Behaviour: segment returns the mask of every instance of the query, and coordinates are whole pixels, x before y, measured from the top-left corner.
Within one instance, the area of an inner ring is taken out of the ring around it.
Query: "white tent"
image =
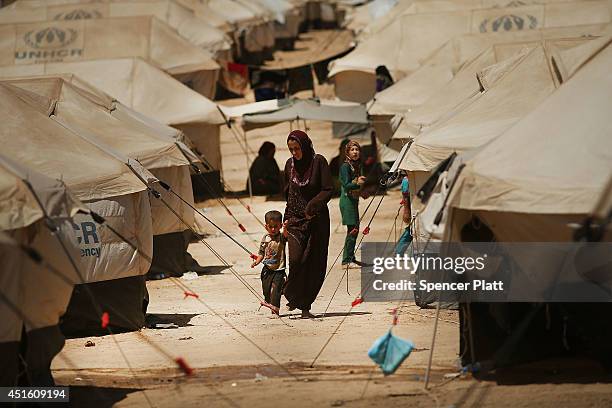
[[[155,177],[130,158],[130,167],[125,165],[127,158],[118,159],[51,119],[33,106],[38,102],[25,92],[4,84],[0,84],[0,117],[4,125],[0,130],[0,138],[3,148],[3,154],[8,155],[14,160],[50,177],[63,180],[73,193],[91,209],[107,219],[108,224],[146,253],[152,253],[152,235],[151,210],[144,182],[156,182]],[[143,276],[150,267],[148,260],[138,255],[136,250],[123,242],[105,227],[96,224],[90,215],[77,214],[74,218],[76,234],[79,238],[83,280],[88,283],[105,281],[117,291],[113,297],[99,301],[120,302],[111,314],[111,324],[126,327],[136,327],[143,322],[142,303],[145,289]],[[121,311],[133,318],[128,321],[122,320]],[[94,326],[99,328],[99,319]]]
[[[457,234],[467,217],[476,214],[488,225],[500,241],[571,241],[572,231],[568,223],[582,219],[592,211],[598,199],[605,191],[612,169],[612,123],[609,110],[609,98],[612,91],[612,46],[608,38],[577,47],[574,51],[583,54],[585,63],[575,74],[569,76],[557,91],[546,99],[543,103],[502,135],[477,152],[467,163],[457,180],[449,201],[452,223],[445,232],[448,238],[457,239]],[[557,59],[557,65],[567,65]]]
[[[405,122],[414,123],[408,116],[414,116],[414,111],[423,110],[418,106],[426,102],[431,105],[428,109],[435,109],[434,102],[430,98],[437,97],[437,103],[449,104],[444,100],[448,93],[446,86],[454,76],[465,72],[468,64],[474,64],[474,59],[489,47],[496,44],[519,43],[529,41],[596,36],[603,31],[607,25],[588,25],[584,26],[572,26],[510,32],[502,32],[475,34],[468,34],[456,37],[450,40],[434,53],[413,73],[402,79],[389,88],[375,95],[374,102],[369,110],[371,115],[405,114]]]
[[[80,266],[78,244],[72,226],[72,218],[77,211],[86,209],[76,198],[71,195],[63,183],[46,177],[5,157],[0,155],[0,258],[3,264],[0,273],[0,358],[3,362],[0,383],[4,386],[15,386],[19,371],[19,354],[25,354],[26,368],[29,378],[35,377],[35,373],[48,372],[51,361],[63,346],[64,338],[57,326],[68,305],[74,284],[79,282],[79,276],[70,263],[69,256]],[[45,263],[62,276],[56,275],[45,265],[32,261],[22,248],[32,249],[42,255]],[[56,235],[47,227],[47,222],[53,223],[57,228]],[[64,252],[58,239],[62,240],[68,252]],[[27,344],[27,351],[23,353],[23,344]],[[27,340],[22,344],[24,330]]]
[[[550,66],[546,48],[544,44],[522,50],[519,55],[480,72],[479,83],[483,90],[467,102],[462,110],[455,111],[446,120],[442,120],[415,138],[413,143],[397,164],[397,168],[408,171],[415,177],[413,187],[417,190],[432,169],[454,152],[461,152],[478,148],[498,136],[541,103],[549,95],[555,90],[558,84]],[[497,50],[506,48],[506,52],[512,53],[514,47],[498,45]]]
[[[231,49],[231,41],[224,32],[208,24],[203,20],[195,17],[194,13],[174,0],[132,0],[128,2],[119,0],[107,0],[93,2],[89,0],[68,0],[52,1],[30,0],[20,0],[12,4],[0,9],[0,24],[23,23],[41,21],[91,19],[136,16],[154,16],[172,27],[184,38],[196,45],[209,51],[214,54],[221,51],[226,52]]]
[[[244,52],[256,54],[271,50],[275,42],[274,26],[272,13],[268,10],[264,11],[261,7],[253,6],[248,2],[243,2],[239,0],[211,0],[204,2],[196,0],[179,0],[181,4],[193,11],[197,17],[204,19],[219,28],[233,35],[234,44],[240,44],[239,53]]]
[[[32,75],[71,73],[86,81],[128,107],[158,121],[182,130],[214,170],[220,171],[222,167],[219,136],[219,125],[224,124],[224,119],[214,103],[203,96],[189,89],[160,70],[138,58],[126,58],[124,59],[98,60],[68,63],[53,63],[37,64],[20,67],[0,67],[0,78],[11,78]]]
[[[96,96],[87,90],[92,86],[82,88],[59,77],[42,77],[38,78],[22,79],[5,82],[36,95],[39,109],[43,112],[50,112],[51,118],[105,150],[116,151],[139,162],[160,180],[171,186],[173,191],[190,204],[194,205],[193,193],[190,175],[190,164],[198,159],[186,146],[151,127],[144,128],[143,122],[138,122],[129,117],[112,113],[124,107],[117,102]],[[180,275],[187,271],[187,261],[192,260],[185,254],[188,243],[185,233],[196,227],[193,210],[174,195],[162,188],[158,188],[162,199],[151,199],[151,213],[153,224],[153,264],[150,269],[155,273],[162,272],[166,275]]]
[[[532,5],[513,8],[496,8],[420,14],[403,14],[375,34],[361,42],[356,49],[344,57],[331,62],[329,77],[334,79],[336,94],[341,99],[365,103],[375,95],[375,70],[377,66],[385,65],[396,80],[413,72],[438,48],[454,36],[470,33],[483,33],[503,31],[517,31],[549,27],[606,23],[610,21],[610,15],[606,1],[585,1],[576,3],[565,2],[561,3]]]
[[[275,21],[274,26],[276,40],[290,39],[294,39],[298,36],[300,25],[303,21],[305,16],[302,13],[299,8],[296,7],[287,0],[255,0],[255,2],[272,11],[272,14]]]
[[[0,65],[13,65],[21,67],[48,62],[68,62],[114,58],[139,57],[162,69],[182,82],[190,83],[195,90],[202,94],[210,97],[214,94],[219,66],[213,59],[210,53],[197,47],[181,37],[171,27],[154,17],[147,16],[100,19],[70,20],[0,25]]]

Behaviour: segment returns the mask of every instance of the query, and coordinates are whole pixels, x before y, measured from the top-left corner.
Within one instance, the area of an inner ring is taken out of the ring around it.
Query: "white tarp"
[[[247,113],[242,115],[242,124],[245,129],[250,129],[258,127],[272,126],[277,123],[298,120],[309,120],[350,123],[365,124],[369,123],[365,106],[361,104],[330,100],[314,100],[292,99],[286,99],[277,101],[278,106],[276,109],[257,113]]]

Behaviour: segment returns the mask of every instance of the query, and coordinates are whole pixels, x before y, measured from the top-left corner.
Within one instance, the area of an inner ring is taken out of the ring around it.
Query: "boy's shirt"
[[[261,241],[258,254],[264,257],[262,263],[271,270],[284,270],[286,262],[285,255],[285,250],[286,240],[282,234],[280,232],[274,236],[267,234],[264,235]]]

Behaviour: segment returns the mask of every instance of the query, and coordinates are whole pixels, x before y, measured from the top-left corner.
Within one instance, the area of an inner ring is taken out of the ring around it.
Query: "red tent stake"
[[[351,304],[352,307],[355,307],[362,303],[363,303],[363,299],[361,297],[357,297]]]
[[[175,359],[175,361],[179,367],[183,372],[185,375],[189,376],[193,375],[194,371],[182,357],[179,357]]]
[[[103,312],[102,316],[101,317],[101,327],[106,329],[109,324],[110,320],[109,315],[107,312]]]
[[[199,298],[199,295],[195,293],[188,291],[184,291],[184,299],[187,299],[185,298],[190,297]]]

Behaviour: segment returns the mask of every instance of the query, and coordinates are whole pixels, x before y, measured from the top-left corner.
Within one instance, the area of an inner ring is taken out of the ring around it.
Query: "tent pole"
[[[246,164],[247,171],[248,177],[247,176],[248,183],[248,187],[250,199],[250,203],[252,204],[253,203],[252,182],[250,172],[250,161],[248,149],[246,130],[243,130],[243,135],[245,148]]]
[[[427,390],[429,385],[430,375],[434,350],[436,336],[439,318],[440,310],[440,298],[439,296],[436,308],[436,312],[433,331],[427,368],[426,370],[425,379],[424,389]]]

